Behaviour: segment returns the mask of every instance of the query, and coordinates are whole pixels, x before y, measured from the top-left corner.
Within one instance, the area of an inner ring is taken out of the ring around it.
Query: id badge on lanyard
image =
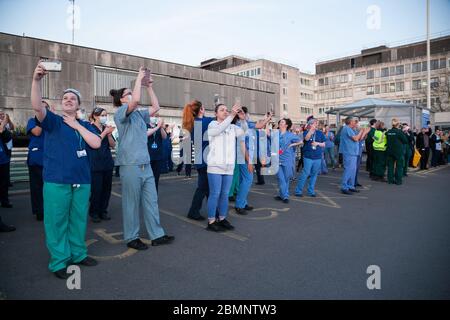
[[[87,153],[85,149],[82,149],[82,138],[80,134],[79,135],[78,131],[75,131],[77,136],[79,139],[79,149],[77,151],[77,157],[80,158],[87,157]]]

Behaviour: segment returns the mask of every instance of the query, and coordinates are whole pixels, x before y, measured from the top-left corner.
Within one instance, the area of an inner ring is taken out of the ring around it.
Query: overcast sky
[[[400,41],[410,41],[426,35],[426,0],[334,0],[289,1],[279,0],[230,0],[226,1],[202,0],[183,1],[179,0],[131,0],[125,1],[107,0],[75,0],[80,13],[76,23],[75,44],[196,66],[202,61],[214,57],[222,57],[233,54],[256,59],[264,58],[296,66],[302,70],[313,72],[317,61],[358,53],[361,49],[381,44],[396,44]],[[68,0],[0,0],[0,32],[22,35],[68,43],[72,42],[71,21],[72,6]],[[439,32],[450,33],[450,0],[431,0],[431,33],[435,34]]]

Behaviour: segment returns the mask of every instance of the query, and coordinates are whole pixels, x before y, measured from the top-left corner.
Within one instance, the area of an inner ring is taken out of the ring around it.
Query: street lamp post
[[[75,18],[74,20],[75,13],[75,9],[74,11],[75,5],[75,0],[70,0],[68,1],[72,3],[72,44],[74,44],[74,37],[75,23]]]

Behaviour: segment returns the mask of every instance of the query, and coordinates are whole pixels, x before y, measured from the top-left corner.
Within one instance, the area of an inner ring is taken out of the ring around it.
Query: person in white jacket
[[[239,141],[242,154],[237,158],[245,162],[243,155],[245,151],[245,141],[243,140],[248,124],[244,121],[241,122],[241,128],[231,123],[235,116],[243,112],[241,106],[234,105],[230,114],[225,105],[220,104],[215,107],[216,120],[211,122],[208,127],[209,152],[207,158],[207,168],[209,188],[208,207],[208,223],[207,230],[218,232],[219,231],[231,230],[235,228],[226,219],[228,212],[228,194],[232,181],[236,156],[236,142]],[[217,208],[219,215],[218,220],[216,217]]]

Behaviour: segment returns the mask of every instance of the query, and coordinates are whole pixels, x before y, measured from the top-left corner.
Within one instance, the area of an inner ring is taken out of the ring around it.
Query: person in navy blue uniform
[[[1,207],[6,208],[12,208],[12,204],[10,203],[8,194],[9,190],[9,172],[10,154],[7,147],[7,142],[11,140],[11,135],[10,131],[6,128],[8,121],[6,117],[3,117],[0,121],[0,197]]]
[[[156,191],[158,192],[159,181],[161,172],[161,168],[166,164],[164,157],[166,153],[163,151],[164,145],[163,141],[168,139],[166,131],[164,129],[164,123],[161,118],[151,117],[150,122],[147,126],[148,128],[147,132],[148,140],[148,149],[150,157],[150,162],[155,180]]]
[[[193,141],[195,150],[199,150],[195,154],[195,165],[198,175],[198,184],[195,192],[192,201],[187,217],[194,220],[205,220],[205,218],[200,213],[200,212],[204,198],[209,196],[209,187],[207,171],[207,165],[205,161],[204,154],[205,149],[208,147],[209,143],[208,139],[204,139],[205,133],[208,129],[209,124],[214,120],[214,118],[205,116],[205,109],[200,101],[195,100],[186,105],[183,111],[183,129],[186,131],[184,136],[189,135],[191,139],[186,139],[182,142],[185,148],[191,148],[191,141]],[[184,152],[186,158],[192,154],[187,155],[186,149]]]
[[[101,140],[89,123],[85,121],[76,120],[76,112],[79,108],[82,100],[80,92],[71,88],[64,90],[61,103],[62,109],[62,117],[48,110],[42,105],[41,84],[43,77],[49,73],[40,61],[34,72],[31,88],[31,104],[36,117],[40,122],[45,135],[44,146],[43,176],[44,184],[43,192],[44,204],[44,223],[47,247],[50,254],[49,270],[57,277],[61,279],[68,279],[67,267],[72,264],[78,264],[86,266],[96,266],[98,261],[88,256],[85,240],[91,183],[90,164],[86,150],[87,145],[93,148],[100,148]]]
[[[28,120],[26,132],[30,136],[30,140],[28,148],[27,162],[29,174],[29,180],[32,210],[32,212],[38,221],[42,221],[44,216],[43,193],[43,165],[44,143],[45,134],[42,129],[41,124],[36,117],[33,117]],[[43,100],[41,105],[54,113],[54,109],[50,108],[49,104]]]
[[[89,156],[91,167],[91,192],[89,212],[91,219],[94,223],[98,223],[102,220],[111,220],[107,210],[111,194],[112,184],[112,174],[114,166],[114,163],[110,149],[115,147],[115,141],[112,135],[115,128],[106,124],[108,119],[106,110],[100,107],[95,107],[90,118],[92,127],[96,133],[101,139],[101,145],[99,149],[94,149],[88,146],[87,151]]]

